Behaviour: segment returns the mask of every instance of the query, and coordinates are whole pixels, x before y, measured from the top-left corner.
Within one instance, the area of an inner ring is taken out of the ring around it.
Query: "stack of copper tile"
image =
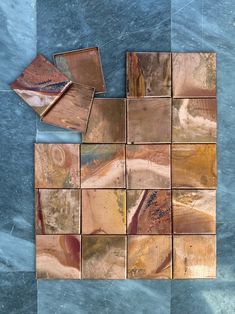
[[[83,132],[82,144],[35,144],[36,235],[36,265],[38,278],[109,279],[169,279],[216,278],[216,188],[217,180],[216,157],[216,59],[215,53],[185,53],[127,52],[127,98],[93,98],[94,92],[104,92],[105,87],[98,50],[93,48],[55,55],[55,63],[64,75],[40,55],[12,86],[40,115],[43,121]]]

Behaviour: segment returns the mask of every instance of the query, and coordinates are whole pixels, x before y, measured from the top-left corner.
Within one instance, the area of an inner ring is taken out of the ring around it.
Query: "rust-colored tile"
[[[35,203],[36,211],[35,216],[36,234],[76,234],[80,233],[80,190],[76,189],[39,189],[35,191]]]
[[[165,189],[170,188],[170,145],[126,145],[126,156],[127,178],[127,187],[130,189]]]
[[[71,83],[67,77],[62,73],[42,55],[38,55],[32,62],[16,80],[11,84],[11,88],[38,114],[41,116],[51,107],[62,94],[64,91]]]
[[[82,190],[82,234],[126,234],[126,191],[118,189],[100,189],[98,190]]]
[[[80,163],[79,158],[80,144],[35,144],[35,188],[76,188],[80,187]]]
[[[215,234],[216,230],[216,190],[173,190],[173,228],[175,234]]]
[[[92,108],[89,120],[87,131],[83,136],[83,142],[88,143],[126,143],[126,100],[123,98],[95,98],[93,102]]]
[[[171,98],[150,98],[148,99],[129,99],[128,102],[127,112],[128,122],[128,143],[165,143],[171,142]]]
[[[122,144],[81,144],[81,188],[125,188],[125,146]]]
[[[171,53],[146,52],[127,52],[127,96],[135,98],[138,97],[171,97]]]
[[[77,50],[59,53],[54,55],[54,60],[56,65],[66,76],[70,78],[73,82],[86,85],[95,88],[96,92],[105,92],[106,89],[105,86],[101,61],[99,50],[96,46],[91,48],[81,49]]]
[[[94,94],[94,88],[78,84],[73,83],[66,91],[60,99],[56,103],[48,112],[43,118],[43,122],[57,126],[63,128],[75,130],[83,133],[86,131]]]
[[[172,57],[173,75],[173,97],[184,98],[214,97],[216,97],[216,53],[173,53]]]
[[[173,277],[176,279],[185,279],[208,278],[216,278],[216,235],[180,235],[178,236],[174,236],[173,247],[173,266],[174,264]]]
[[[172,237],[165,235],[146,236],[142,235],[136,236],[128,236],[128,279],[168,279],[172,278],[172,261],[171,254]]]
[[[128,234],[171,234],[171,190],[127,190],[127,218]]]
[[[172,146],[172,186],[178,188],[216,188],[217,180],[216,150],[216,144],[176,144]]]
[[[81,269],[80,265],[81,261],[81,240],[79,235],[36,235],[36,273],[38,279],[81,279]]]
[[[195,142],[216,143],[216,128],[217,110],[216,99],[207,99],[173,99],[173,123],[172,127],[173,137],[173,142],[186,142],[190,143]]]
[[[82,279],[126,279],[126,236],[113,236],[101,235],[99,236],[82,236]]]

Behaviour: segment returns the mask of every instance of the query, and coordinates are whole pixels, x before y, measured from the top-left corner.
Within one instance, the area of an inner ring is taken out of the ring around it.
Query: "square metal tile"
[[[128,139],[128,143],[171,143],[171,98],[150,98],[148,99],[129,99],[127,102],[127,119]]]
[[[171,97],[171,54],[166,52],[167,53],[151,52],[127,52],[127,97],[135,98],[138,97]]]
[[[54,54],[54,61],[56,65],[66,76],[70,78],[73,82],[86,85],[95,88],[96,92],[100,93],[106,91],[104,78],[103,75],[102,65],[99,51],[98,47],[91,47],[93,48],[88,48],[71,51],[59,53]]]
[[[81,235],[36,235],[36,273],[38,279],[80,279],[81,277]]]
[[[169,235],[156,235],[152,236],[140,235],[133,235],[128,237],[128,279],[168,279],[172,278],[172,237]]]
[[[82,279],[126,279],[126,236],[120,236],[100,235],[98,236],[82,236]]]
[[[35,144],[35,188],[76,188],[80,187],[80,162],[79,158],[80,146],[79,144]]]
[[[82,234],[126,234],[126,191],[119,189],[88,189],[82,191]]]

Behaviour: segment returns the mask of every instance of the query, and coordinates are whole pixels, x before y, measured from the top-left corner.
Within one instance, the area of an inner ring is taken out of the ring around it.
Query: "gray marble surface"
[[[1,129],[0,148],[1,184],[0,197],[0,313],[37,313],[41,314],[66,313],[133,313],[212,314],[216,313],[233,314],[235,301],[234,247],[235,235],[235,168],[234,164],[235,144],[234,84],[235,80],[235,0],[99,0],[73,0],[69,1],[55,0],[38,0],[36,6],[35,0],[10,0],[0,2],[1,27],[0,32],[2,61],[0,75]],[[36,44],[38,51],[50,58],[54,52],[98,45],[100,48],[108,90],[104,97],[120,97],[125,95],[125,50],[152,51],[217,51],[218,113],[218,167],[219,179],[217,203],[218,257],[217,280],[168,281],[39,281],[37,286],[34,277],[34,237],[33,178],[33,142],[80,142],[80,134],[42,124],[35,115],[13,92],[9,91],[9,84],[22,70],[36,53]],[[38,295],[38,310],[36,310],[36,291]]]

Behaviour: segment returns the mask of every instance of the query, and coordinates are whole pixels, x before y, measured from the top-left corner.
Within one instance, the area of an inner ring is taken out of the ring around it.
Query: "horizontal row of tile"
[[[216,190],[172,190],[144,190],[102,189],[93,190],[91,189],[82,190],[76,189],[40,189],[35,191],[36,195],[35,214],[36,220],[35,222],[37,234],[133,234],[171,234],[173,230],[173,234],[215,234],[216,230],[215,224],[216,210]]]
[[[216,274],[216,235],[180,235],[176,236],[164,235],[132,235],[128,236],[92,235],[36,235],[36,266],[37,278],[70,279],[125,279],[126,277],[130,279],[171,279],[173,270],[173,278],[181,278],[185,279],[196,278],[215,278]],[[173,255],[173,268],[172,265],[172,253]]]
[[[216,143],[216,130],[217,108],[216,99],[205,98],[201,99],[184,99],[154,98],[150,97],[145,99],[127,99],[127,120],[126,117],[126,102],[124,98],[111,98],[107,99],[103,98],[96,98],[94,99],[90,115],[87,130],[82,139],[84,143],[170,143],[171,141],[181,143]]]
[[[171,188],[171,179],[173,188],[215,188],[217,183],[216,144],[176,144],[172,145],[164,144],[135,145],[115,144],[35,144],[35,188],[77,188],[81,186],[83,188],[116,188],[143,189],[164,189]]]

